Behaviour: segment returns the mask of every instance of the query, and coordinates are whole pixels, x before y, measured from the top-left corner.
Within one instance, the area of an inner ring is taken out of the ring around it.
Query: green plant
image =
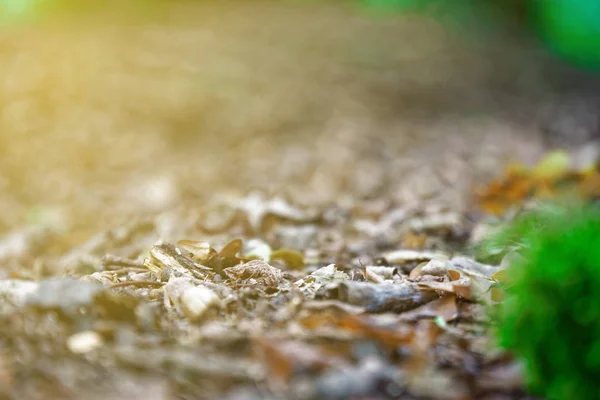
[[[515,236],[519,236],[519,251],[524,257],[507,269],[506,300],[500,307],[498,331],[501,346],[510,350],[524,361],[527,378],[531,390],[550,399],[596,399],[600,397],[600,208],[591,206],[570,207],[554,207],[535,212],[518,219],[493,240],[505,239],[513,243]]]

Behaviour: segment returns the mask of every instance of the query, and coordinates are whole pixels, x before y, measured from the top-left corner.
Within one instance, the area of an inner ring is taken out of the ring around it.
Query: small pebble
[[[74,334],[67,339],[67,346],[72,353],[78,354],[82,354],[90,352],[98,348],[103,345],[103,340],[101,336],[97,332],[91,331],[85,331]]]

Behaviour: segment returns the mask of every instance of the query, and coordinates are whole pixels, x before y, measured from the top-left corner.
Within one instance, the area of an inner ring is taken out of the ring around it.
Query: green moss
[[[600,209],[589,207],[570,208],[545,210],[534,213],[520,219],[501,234],[507,239],[520,234],[521,253],[525,260],[508,268],[507,298],[501,308],[498,331],[501,344],[524,360],[529,384],[533,392],[544,395],[551,399],[600,399],[600,312]]]

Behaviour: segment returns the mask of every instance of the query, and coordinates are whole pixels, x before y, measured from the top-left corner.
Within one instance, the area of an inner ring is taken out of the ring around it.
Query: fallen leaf
[[[439,252],[409,250],[404,249],[400,250],[396,250],[385,253],[381,256],[391,264],[402,264],[410,262],[419,261],[428,261],[432,259],[439,259],[443,260],[448,258],[446,254]]]
[[[453,294],[445,294],[440,298],[415,309],[402,314],[401,316],[402,320],[414,321],[425,318],[433,318],[438,317],[442,318],[446,321],[451,321],[455,319],[458,314],[458,310],[456,302],[456,296]]]
[[[219,252],[219,256],[222,258],[235,258],[237,254],[241,249],[243,244],[241,239],[237,238],[239,239],[234,239],[225,245],[221,251]]]
[[[302,253],[298,251],[289,249],[280,249],[272,252],[271,256],[271,260],[280,260],[284,262],[290,269],[296,270],[300,270],[304,269],[304,257]]]
[[[334,263],[315,271],[309,275],[295,282],[295,284],[304,294],[308,298],[312,298],[319,289],[325,285],[337,282],[343,282],[348,280],[351,278],[345,272],[338,270]]]
[[[402,345],[407,345],[413,341],[415,333],[413,327],[404,326],[394,327],[393,329],[380,327],[373,324],[368,318],[358,315],[354,315],[348,314],[340,320],[340,326],[344,329],[350,331],[364,338],[370,339],[382,344],[390,349],[394,349]]]
[[[284,341],[262,338],[258,338],[253,340],[254,351],[257,356],[264,361],[269,372],[268,378],[273,379],[276,384],[286,384],[292,379],[295,374],[311,372],[309,373],[321,372],[333,365],[340,365],[344,362],[334,355],[324,351],[318,347],[299,341]]]
[[[598,167],[583,169],[571,169],[571,156],[564,151],[555,151],[548,154],[532,168],[507,168],[504,177],[494,180],[484,187],[474,189],[475,196],[480,207],[483,211],[493,215],[501,215],[514,206],[520,206],[526,201],[532,199],[547,199],[562,195],[573,195],[587,199],[596,198],[600,193],[600,172]]]
[[[191,259],[201,264],[208,262],[209,260],[217,254],[217,251],[213,249],[211,245],[207,242],[188,240],[181,240],[176,243],[177,248],[181,249],[182,251],[187,253]]]
[[[253,260],[243,264],[225,269],[224,272],[229,279],[249,283],[255,282],[266,287],[276,287],[282,279],[282,272],[278,269],[260,260]]]
[[[568,173],[570,165],[570,155],[565,151],[559,150],[548,153],[537,163],[531,172],[533,177],[543,179],[554,180],[559,178]]]
[[[430,291],[422,290],[418,284],[406,281],[399,283],[390,283],[378,284],[367,282],[346,281],[324,286],[318,295],[325,298],[336,299],[346,302],[353,305],[362,306],[369,312],[377,313],[386,311],[395,312],[401,312],[410,310],[437,298],[437,294]]]

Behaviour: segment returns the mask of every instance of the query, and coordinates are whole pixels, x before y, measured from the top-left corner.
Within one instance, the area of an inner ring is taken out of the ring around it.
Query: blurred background
[[[535,34],[523,2],[469,1],[382,2],[261,0],[116,2],[88,8],[88,3],[0,1],[3,15],[0,35],[0,230],[6,232],[22,225],[61,222],[79,243],[96,230],[141,214],[154,213],[184,204],[200,204],[214,197],[258,188],[286,195],[298,204],[322,204],[347,196],[357,199],[385,197],[402,203],[433,195],[456,208],[465,208],[472,184],[498,174],[509,160],[535,161],[548,147],[577,147],[598,135],[599,81],[590,67],[595,60],[572,56],[569,44],[552,48]]]

